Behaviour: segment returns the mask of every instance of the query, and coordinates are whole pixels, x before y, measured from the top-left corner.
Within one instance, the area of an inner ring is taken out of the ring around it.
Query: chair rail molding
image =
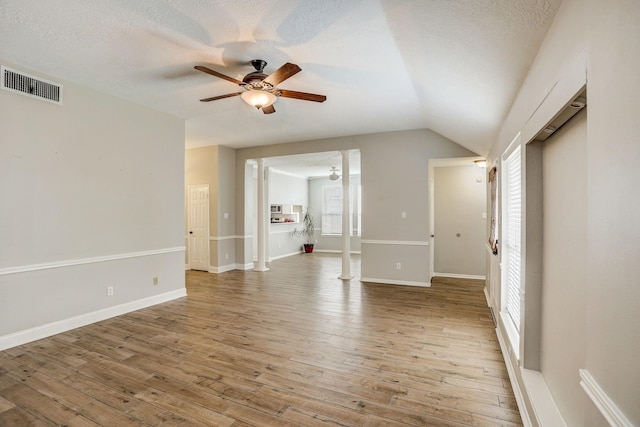
[[[149,256],[179,252],[184,252],[187,248],[184,246],[137,252],[124,253],[102,256],[87,258],[66,260],[37,264],[33,264],[13,267],[9,267],[0,269],[0,276],[5,275],[29,272],[34,271],[73,266],[96,263],[106,262],[110,261]]]
[[[580,380],[581,378],[580,384],[586,393],[593,402],[610,425],[614,427],[633,427],[633,425],[626,417],[623,412],[619,409],[615,403],[606,393],[591,374],[585,369],[579,369]]]

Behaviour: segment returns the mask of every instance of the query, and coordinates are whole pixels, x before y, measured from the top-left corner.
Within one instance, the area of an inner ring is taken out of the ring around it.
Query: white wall
[[[640,249],[640,194],[636,189],[640,173],[636,163],[640,155],[640,129],[638,125],[640,90],[637,80],[637,71],[640,66],[640,50],[636,48],[640,35],[640,2],[633,0],[618,0],[607,2],[596,0],[565,0],[500,131],[498,141],[489,154],[491,160],[498,158],[517,132],[521,130],[546,96],[566,72],[566,66],[584,53],[587,80],[588,120],[586,127],[586,220],[584,234],[586,241],[585,261],[576,266],[585,272],[583,303],[577,308],[579,312],[586,312],[584,353],[570,356],[575,360],[584,360],[582,368],[592,376],[623,416],[636,425],[640,425],[640,408],[637,404],[640,393],[640,370],[637,363],[640,345],[640,288],[637,284],[640,274],[640,264],[637,259]],[[546,383],[565,420],[583,420],[586,426],[606,425],[606,421],[590,400],[581,405],[568,395],[580,378],[575,371],[567,379],[549,368],[544,374]],[[571,309],[560,312],[543,311],[542,324],[561,324],[568,321],[576,314]],[[488,289],[493,293],[491,301],[499,301],[496,284],[499,280],[498,274],[493,274]],[[559,349],[547,348],[542,360],[560,356]],[[514,385],[526,395],[529,391],[521,381],[515,380]],[[498,259],[491,258],[492,271],[497,270]],[[559,243],[552,239],[548,245]]]
[[[294,176],[269,168],[269,187],[268,192],[269,198],[268,205],[275,204],[301,205],[305,210],[309,204],[309,183],[307,178]],[[301,252],[301,248],[304,240],[291,236],[291,231],[296,227],[300,228],[300,224],[279,223],[269,224],[268,253],[269,260]]]
[[[111,315],[126,304],[169,298],[184,293],[183,205],[184,201],[184,121],[89,90],[49,76],[41,77],[64,84],[64,105],[55,105],[4,91],[0,93],[0,217],[0,348],[59,331],[97,317]],[[107,297],[107,286],[114,286],[114,296]],[[159,285],[153,286],[153,277],[159,277]],[[40,76],[36,71],[23,70],[28,73]],[[100,315],[91,314],[103,309]],[[2,62],[14,68],[19,66]]]
[[[296,176],[279,171],[277,169],[269,168],[269,199],[268,204],[277,204],[300,205],[306,209],[309,202],[309,195],[308,180],[306,177]],[[268,158],[265,163],[268,165]]]

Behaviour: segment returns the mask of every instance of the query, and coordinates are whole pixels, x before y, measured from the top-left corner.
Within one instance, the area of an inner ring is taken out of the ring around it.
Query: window
[[[503,171],[504,183],[503,187],[504,207],[502,238],[502,278],[502,303],[503,321],[512,342],[512,346],[516,351],[519,347],[519,337],[521,318],[522,255],[521,240],[522,210],[522,184],[521,161],[521,149],[519,145],[505,158]]]
[[[342,185],[323,186],[322,223],[322,235],[342,235]],[[361,186],[349,186],[350,208],[349,235],[361,235]],[[354,198],[356,203],[354,205]]]

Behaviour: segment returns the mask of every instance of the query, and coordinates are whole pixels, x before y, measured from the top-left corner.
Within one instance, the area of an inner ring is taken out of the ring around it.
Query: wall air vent
[[[62,99],[63,89],[62,85],[52,82],[3,66],[1,66],[0,71],[2,75],[2,81],[1,88],[5,90],[35,98],[45,101],[57,104],[62,105]]]

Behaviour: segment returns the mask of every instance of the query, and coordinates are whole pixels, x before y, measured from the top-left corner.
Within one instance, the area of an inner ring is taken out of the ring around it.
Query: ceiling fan
[[[264,114],[270,114],[275,112],[273,105],[277,100],[278,97],[291,98],[317,102],[324,102],[327,96],[276,88],[277,85],[301,71],[300,67],[294,64],[290,63],[285,64],[269,75],[267,75],[263,72],[264,68],[267,64],[265,60],[256,59],[251,62],[256,71],[249,73],[240,81],[203,66],[194,66],[195,69],[239,85],[243,91],[207,98],[201,99],[200,102],[207,102],[236,96],[240,96],[246,103],[258,109],[262,110]]]
[[[338,170],[334,167],[332,165],[330,172],[332,173],[329,175],[329,179],[332,181],[338,180],[340,177],[337,173]]]

